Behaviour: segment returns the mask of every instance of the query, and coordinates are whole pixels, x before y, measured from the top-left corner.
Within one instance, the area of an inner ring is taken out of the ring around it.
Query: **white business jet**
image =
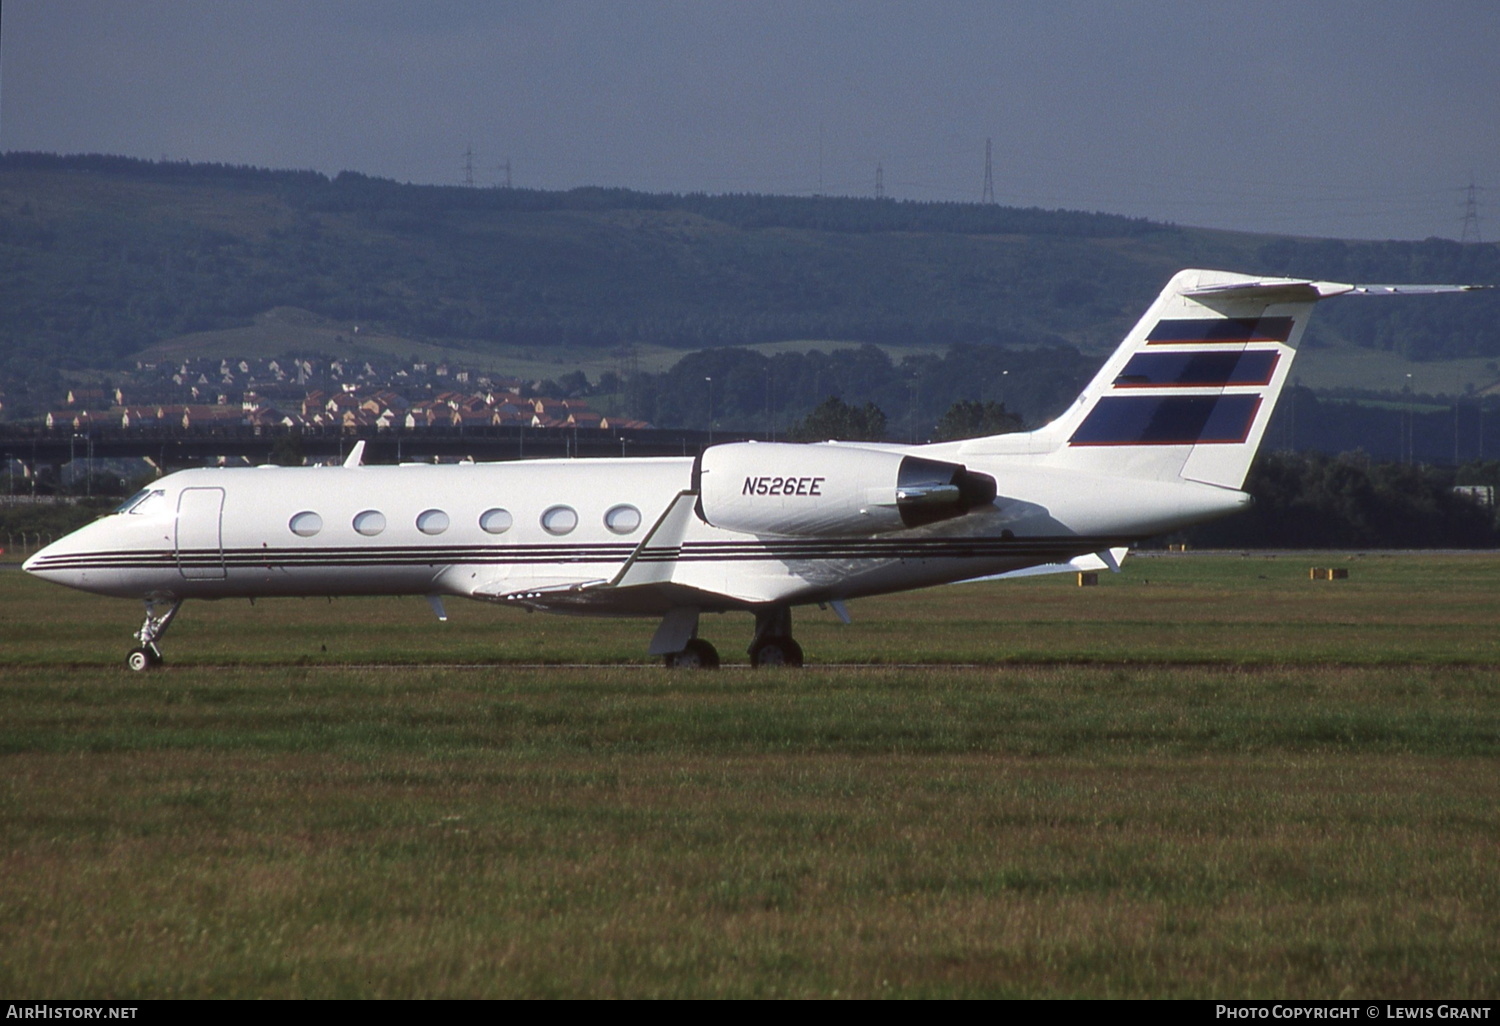
[[[160,641],[185,600],[278,596],[426,595],[442,619],[444,597],[457,596],[560,613],[659,618],[649,649],[669,666],[716,667],[719,654],[697,634],[701,613],[743,610],[756,617],[749,654],[752,665],[800,665],[804,656],[792,633],[792,607],[825,603],[847,621],[846,600],[959,581],[1119,566],[1132,542],[1235,512],[1252,501],[1241,489],[1315,303],[1331,296],[1466,291],[1470,286],[1369,286],[1187,269],[1177,274],[1071,407],[1040,430],[929,445],[734,443],[711,446],[696,458],[585,459],[446,465],[361,466],[362,442],[341,467],[194,469],[167,475],[105,517],[42,549],[24,564],[37,577],[82,590],[145,601],[146,614],[127,664],[136,671],[161,665]]]

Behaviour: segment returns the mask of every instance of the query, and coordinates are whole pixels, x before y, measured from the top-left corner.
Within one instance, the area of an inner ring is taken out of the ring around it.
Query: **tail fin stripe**
[[[1250,319],[1172,319],[1159,321],[1146,337],[1147,345],[1217,344],[1241,344],[1249,342],[1286,342],[1290,336],[1294,325],[1293,317],[1262,317]]]
[[[1264,439],[1275,404],[1285,388],[1308,316],[1320,299],[1347,294],[1372,295],[1466,291],[1464,286],[1366,287],[1307,279],[1266,278],[1192,267],[1177,273],[1068,409],[1054,421],[1022,437],[996,436],[962,442],[959,456],[1022,453],[1058,469],[1103,476],[1159,481],[1180,480],[1235,490],[1242,488],[1252,460]]]
[[[1118,389],[1185,387],[1262,386],[1269,385],[1279,360],[1279,354],[1271,350],[1250,350],[1239,352],[1144,352],[1133,354],[1112,387]]]
[[[1235,444],[1246,442],[1261,404],[1261,397],[1252,393],[1217,396],[1107,396],[1100,399],[1070,439],[1073,446]]]

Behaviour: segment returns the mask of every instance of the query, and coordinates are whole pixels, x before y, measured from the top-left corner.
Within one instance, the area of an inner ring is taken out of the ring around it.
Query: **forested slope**
[[[738,343],[815,338],[913,345],[1072,345],[1094,353],[1112,344],[1174,269],[1190,265],[1357,280],[1500,281],[1500,247],[1433,240],[1376,244],[1263,237],[1182,228],[1108,215],[869,199],[650,195],[606,188],[555,192],[410,186],[365,177],[88,157],[11,154],[0,157],[0,387],[21,388],[69,366],[109,366],[166,337],[237,325],[272,307],[290,306],[407,337],[452,340],[477,348],[493,343],[615,345],[641,341],[693,349]],[[1380,346],[1423,357],[1500,354],[1500,296],[1453,304],[1339,304],[1315,324],[1318,340]]]

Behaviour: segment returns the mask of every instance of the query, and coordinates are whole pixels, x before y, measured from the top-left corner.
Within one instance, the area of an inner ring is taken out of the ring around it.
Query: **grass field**
[[[166,641],[167,670],[139,678],[120,667],[137,608],[0,574],[0,991],[25,996],[1224,996],[1494,997],[1500,975],[1500,556],[1369,555],[1140,557],[1090,590],[1063,578],[965,586],[854,604],[852,627],[815,611],[800,615],[797,632],[815,665],[800,671],[665,672],[645,660],[646,622],[573,620],[453,603],[442,625],[419,599],[189,604]],[[749,617],[708,618],[704,633],[729,658],[741,658]],[[1309,582],[1309,565],[1350,566],[1349,581]]]
[[[482,371],[526,379],[558,378],[578,368],[596,382],[605,371],[621,372],[622,359],[611,351],[577,346],[524,346],[465,339],[448,346],[366,330],[354,334],[352,323],[336,322],[297,308],[279,308],[257,315],[252,325],[180,336],[162,341],[136,355],[143,360],[179,360],[195,358],[273,358],[293,352],[313,352],[349,358],[405,361],[412,353],[431,361],[450,361]],[[1349,346],[1308,348],[1299,353],[1296,369],[1297,382],[1312,389],[1361,389],[1398,393],[1408,387],[1420,395],[1463,395],[1492,386],[1500,376],[1494,358],[1482,357],[1414,362],[1389,351]],[[786,352],[828,351],[862,345],[858,340],[797,340],[745,346],[768,356]],[[688,351],[657,345],[639,345],[632,364],[641,370],[659,374],[676,364]],[[928,347],[881,345],[894,363],[908,356],[942,351]]]
[[[632,369],[660,374],[677,364],[690,350],[650,344],[637,345],[628,361],[612,350],[580,346],[530,346],[498,343],[488,340],[456,340],[450,346],[370,331],[354,332],[352,322],[336,322],[305,310],[285,306],[258,314],[249,326],[195,333],[166,339],[138,353],[135,358],[146,361],[168,361],[205,358],[272,358],[294,353],[313,353],[348,359],[381,359],[402,363],[413,355],[434,362],[448,361],[485,373],[528,380],[560,377],[579,369],[596,382],[604,372]],[[820,340],[792,340],[743,346],[770,356],[785,353],[827,352],[864,345],[858,341]],[[908,355],[936,352],[932,347],[880,345],[895,363]],[[80,374],[86,379],[103,378],[102,372]]]
[[[1299,352],[1294,375],[1300,384],[1313,389],[1361,389],[1397,393],[1408,387],[1418,395],[1464,396],[1495,385],[1499,377],[1493,357],[1481,357],[1413,362],[1391,351],[1349,346],[1308,348]]]

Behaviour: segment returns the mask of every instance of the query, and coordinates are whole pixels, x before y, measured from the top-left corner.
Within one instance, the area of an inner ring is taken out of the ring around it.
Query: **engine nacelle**
[[[799,535],[858,535],[906,529],[956,517],[991,503],[996,495],[996,480],[958,464],[835,443],[795,444],[746,442],[712,446],[702,454],[695,469],[699,516],[714,527],[754,534]]]

